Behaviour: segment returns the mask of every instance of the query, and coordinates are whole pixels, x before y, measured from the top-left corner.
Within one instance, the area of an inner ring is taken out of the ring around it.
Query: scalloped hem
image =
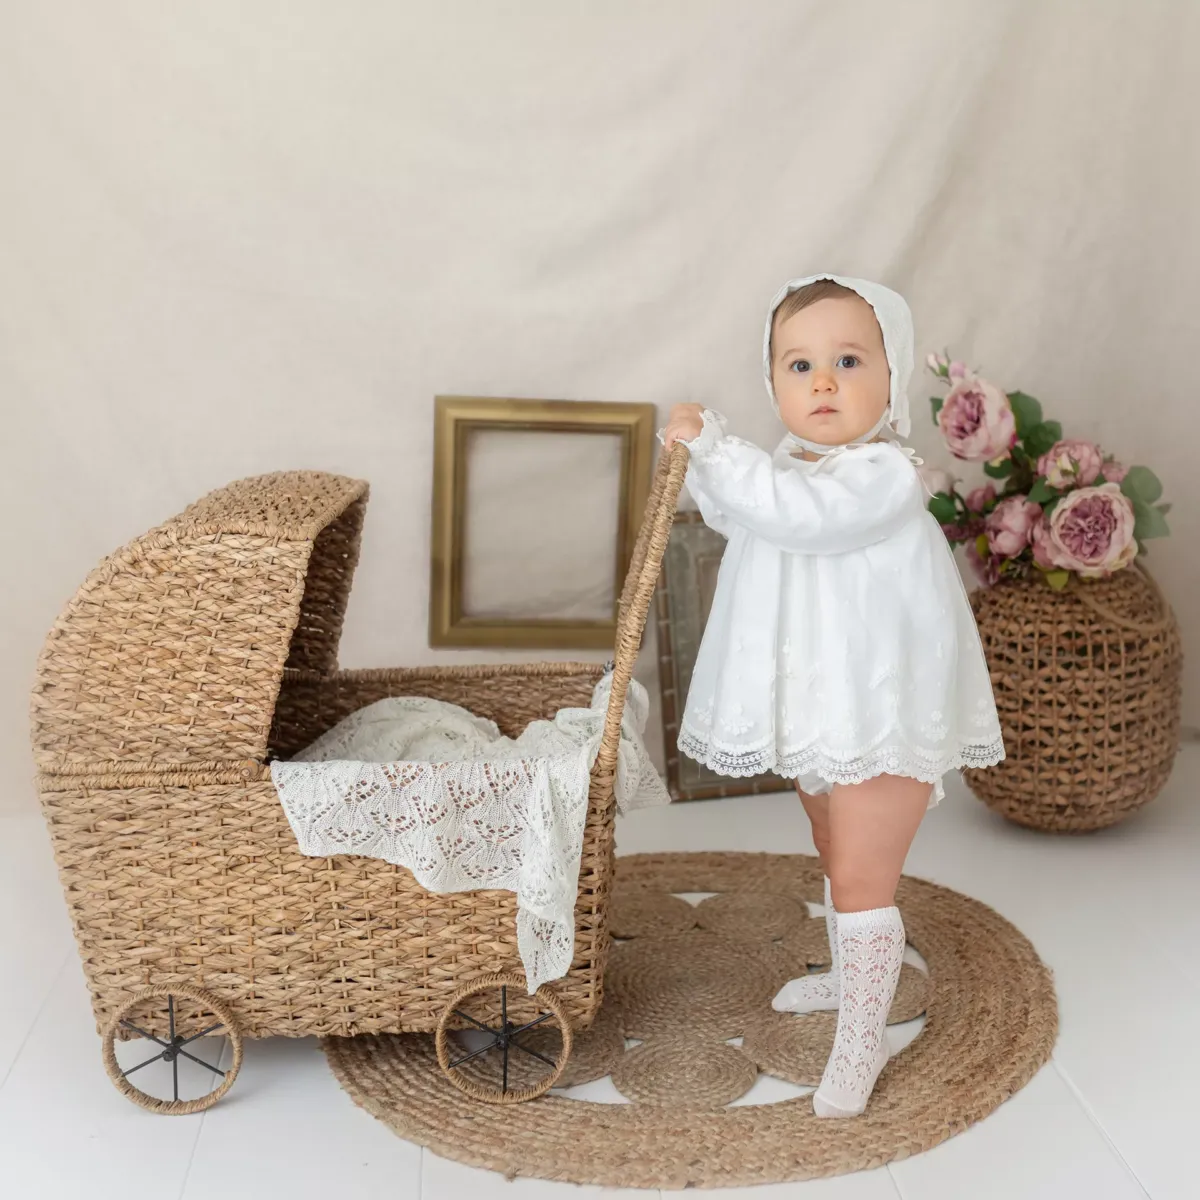
[[[934,759],[916,756],[910,750],[893,747],[878,748],[859,758],[841,761],[813,748],[779,757],[773,746],[742,752],[717,749],[710,740],[684,728],[677,741],[679,750],[698,763],[719,774],[733,778],[747,778],[770,772],[791,780],[804,775],[815,776],[832,785],[852,786],[886,774],[902,776],[940,787],[941,777],[950,772],[965,769],[985,769],[996,765],[1006,757],[1001,739],[958,747],[955,751]]]

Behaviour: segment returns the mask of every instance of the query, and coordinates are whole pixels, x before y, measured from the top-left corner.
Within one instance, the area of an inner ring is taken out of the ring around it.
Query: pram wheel
[[[571,1025],[559,1000],[547,985],[530,997],[524,977],[518,974],[496,974],[464,986],[453,995],[442,1014],[436,1032],[436,1053],[442,1070],[453,1085],[476,1100],[497,1104],[517,1103],[533,1099],[547,1092],[561,1075],[572,1049]],[[450,1023],[461,1023],[465,1033],[462,1042],[451,1036]]]
[[[144,990],[123,1006],[113,1017],[104,1032],[102,1051],[105,1068],[114,1084],[131,1102],[158,1114],[181,1115],[199,1112],[214,1105],[231,1087],[242,1063],[242,1037],[231,1011],[225,1003],[206,990],[178,985],[165,985]],[[117,1059],[115,1045],[119,1031],[131,1033],[154,1045],[156,1052],[124,1069]],[[168,1063],[172,1070],[162,1089],[171,1091],[171,1098],[163,1098],[137,1088],[129,1077],[145,1068],[153,1072],[155,1063]],[[214,1036],[228,1036],[232,1057],[229,1067],[225,1070],[200,1055],[199,1039]],[[182,1091],[191,1093],[213,1081],[216,1085],[212,1090],[187,1098],[181,1098],[181,1066],[185,1072]]]

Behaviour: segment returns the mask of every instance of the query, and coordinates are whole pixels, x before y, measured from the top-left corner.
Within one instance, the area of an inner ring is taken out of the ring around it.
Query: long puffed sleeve
[[[804,554],[835,554],[858,549],[884,540],[924,512],[923,492],[916,471],[904,452],[886,442],[855,447],[839,453],[835,459],[812,469],[779,468],[765,450],[724,433],[724,418],[706,410],[702,433],[687,443],[691,456],[686,482],[707,525],[728,536],[738,527],[784,550]]]

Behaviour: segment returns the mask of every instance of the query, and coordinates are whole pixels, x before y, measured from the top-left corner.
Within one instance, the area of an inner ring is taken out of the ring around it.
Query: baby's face
[[[872,308],[861,296],[822,299],[775,326],[773,341],[772,382],[783,422],[793,434],[824,446],[850,443],[870,431],[883,414],[889,401],[890,377],[882,335]]]

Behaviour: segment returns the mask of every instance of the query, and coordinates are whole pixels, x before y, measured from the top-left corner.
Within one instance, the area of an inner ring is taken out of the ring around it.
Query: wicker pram
[[[591,782],[575,916],[575,953],[568,975],[537,992],[537,1003],[563,1030],[552,1072],[540,1081],[496,1095],[441,1054],[464,997],[499,990],[492,1013],[520,976],[514,893],[496,890],[435,894],[424,890],[405,869],[366,857],[307,858],[300,854],[270,778],[269,761],[292,754],[356,709],[388,696],[419,695],[454,702],[495,721],[508,736],[566,706],[586,706],[603,667],[581,663],[339,671],[336,656],[365,511],[367,484],[321,472],[258,476],[218,490],[102,561],[55,622],[41,654],[32,702],[33,743],[40,793],[111,1077],[129,1098],[157,1112],[195,1112],[227,1091],[240,1064],[242,1037],[436,1032],[444,1070],[483,1099],[520,1100],[547,1090],[570,1052],[570,1031],[588,1028],[599,1008],[609,944],[607,910],[614,864],[614,776],[623,706],[686,467],[686,449],[662,456],[620,602],[611,698]],[[149,1035],[173,1067],[189,1054],[184,1015],[197,1035],[224,1025],[233,1055],[215,1090],[194,1100],[158,1099],[138,1089],[116,1061],[114,1041]]]

